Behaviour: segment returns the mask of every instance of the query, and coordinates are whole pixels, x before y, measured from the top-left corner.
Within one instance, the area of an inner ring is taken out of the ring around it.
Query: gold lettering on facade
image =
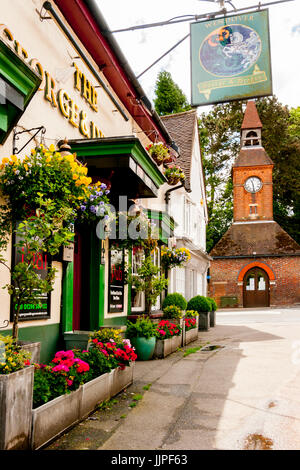
[[[70,110],[69,121],[74,127],[78,128],[79,126],[79,111],[77,106],[71,98],[69,101],[70,106]]]
[[[77,90],[80,91],[82,97],[88,102],[92,109],[96,112],[98,111],[97,102],[97,93],[95,89],[91,84],[89,80],[88,80],[83,72],[81,72],[77,65],[74,62],[73,65],[75,67],[74,80],[74,85]]]
[[[43,90],[45,86],[45,80],[44,71],[42,66],[38,60],[34,58],[35,59],[31,59],[30,63],[29,63],[32,69],[38,73],[38,74],[42,79],[42,81],[40,85],[39,90]]]
[[[86,122],[87,117],[86,113],[83,111],[81,111],[80,114],[80,125],[79,129],[82,134],[86,137],[88,138],[90,137],[89,134],[87,127],[87,120]]]
[[[54,80],[46,70],[45,73],[45,77],[46,81],[45,86],[45,99],[49,101],[52,105],[52,106],[57,107],[57,104],[55,96],[55,87],[56,85]]]
[[[57,96],[58,98],[58,102],[59,108],[62,113],[65,117],[69,119],[70,113],[69,97],[66,91],[62,89],[60,90],[59,91]]]
[[[26,59],[28,58],[28,54],[26,50],[21,46],[19,42],[15,40],[15,49],[17,53],[22,59]]]
[[[69,123],[80,130],[81,134],[88,138],[99,138],[105,136],[92,120],[88,125],[87,115],[84,111],[80,111],[77,105],[69,96],[67,92],[63,89],[56,91],[56,82],[35,57],[29,61],[29,66],[41,77],[42,81],[38,90],[44,90],[44,98],[54,107],[58,107],[63,116],[68,119]],[[75,72],[74,76],[75,80],[75,88],[79,91],[81,95],[89,104],[92,109],[96,112],[98,111],[97,102],[97,92],[86,77],[74,62]],[[14,40],[14,36],[5,24],[0,24],[0,37],[24,60],[28,60],[28,53],[18,41]]]
[[[94,122],[89,123],[91,124],[91,138],[99,138],[104,137],[104,135],[100,129],[96,126]]]
[[[81,92],[81,81],[82,73],[79,69],[75,63],[73,63],[73,65],[75,68],[75,75],[74,73],[75,83],[74,81],[75,87],[76,89]]]
[[[0,24],[0,34],[2,37],[6,42],[9,41],[11,42],[14,39],[12,34],[5,24]]]

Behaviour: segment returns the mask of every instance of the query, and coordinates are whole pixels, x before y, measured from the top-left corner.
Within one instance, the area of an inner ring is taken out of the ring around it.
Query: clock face
[[[262,185],[262,182],[259,177],[253,176],[247,179],[244,185],[245,190],[251,193],[255,193],[259,191],[261,189]]]

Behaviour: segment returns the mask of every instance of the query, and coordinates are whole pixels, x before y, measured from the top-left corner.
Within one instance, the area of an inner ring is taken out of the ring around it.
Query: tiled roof
[[[241,127],[242,131],[244,129],[249,129],[262,128],[262,124],[257,111],[256,106],[254,101],[248,101],[244,116],[243,122]]]
[[[253,256],[253,254],[259,255],[296,254],[300,255],[300,247],[293,238],[292,238],[275,222],[268,222],[262,223],[250,222],[248,223],[233,224],[214,247],[209,254],[213,257],[222,256]]]
[[[263,147],[247,147],[240,150],[239,154],[234,163],[232,167],[243,167],[256,166],[269,165],[273,165],[273,161],[271,159],[267,154]]]
[[[180,149],[180,155],[175,162],[183,169],[186,177],[185,184],[186,189],[190,191],[190,179],[193,145],[195,137],[195,122],[197,119],[197,110],[191,110],[185,112],[163,116],[161,116],[163,123],[171,136],[179,147]]]

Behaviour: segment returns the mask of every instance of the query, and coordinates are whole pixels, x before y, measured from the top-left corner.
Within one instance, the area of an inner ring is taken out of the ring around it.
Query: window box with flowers
[[[186,345],[193,341],[197,340],[198,338],[198,325],[199,319],[198,312],[191,310],[187,310],[185,314],[184,323],[184,337],[183,341],[184,345]]]
[[[31,449],[39,449],[78,422],[87,417],[99,403],[114,396],[133,382],[134,361],[137,357],[129,340],[122,340],[121,337],[101,341],[102,337],[98,335],[93,336],[90,341],[88,350],[79,350],[59,351],[49,365],[35,365],[34,404]]]
[[[181,182],[185,180],[185,175],[182,169],[177,165],[173,164],[169,164],[167,168],[165,169],[164,174],[167,180],[168,184],[172,186],[178,184],[181,180]]]
[[[163,358],[174,352],[181,346],[182,340],[182,329],[180,325],[171,321],[167,320],[161,320],[158,324],[156,328],[156,334],[157,338],[154,353],[154,357]]]
[[[0,435],[0,450],[19,450],[28,449],[30,442],[30,435],[32,415],[32,406],[33,374],[34,368],[30,363],[30,354],[22,349],[11,336],[0,336]]]

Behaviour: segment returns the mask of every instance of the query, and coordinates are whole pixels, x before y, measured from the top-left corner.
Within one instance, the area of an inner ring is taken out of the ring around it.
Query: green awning
[[[0,40],[0,144],[4,143],[10,132],[17,123],[40,85],[41,79],[29,66],[25,61],[21,58],[8,46],[4,42]]]
[[[136,137],[132,136],[126,136],[124,137],[114,137],[94,139],[89,139],[69,140],[68,143],[71,147],[72,151],[77,154],[77,159],[88,166],[89,172],[89,176],[107,179],[111,182],[111,196],[126,195],[129,199],[134,198],[157,197],[159,187],[166,182],[166,178],[159,169],[154,161]]]

